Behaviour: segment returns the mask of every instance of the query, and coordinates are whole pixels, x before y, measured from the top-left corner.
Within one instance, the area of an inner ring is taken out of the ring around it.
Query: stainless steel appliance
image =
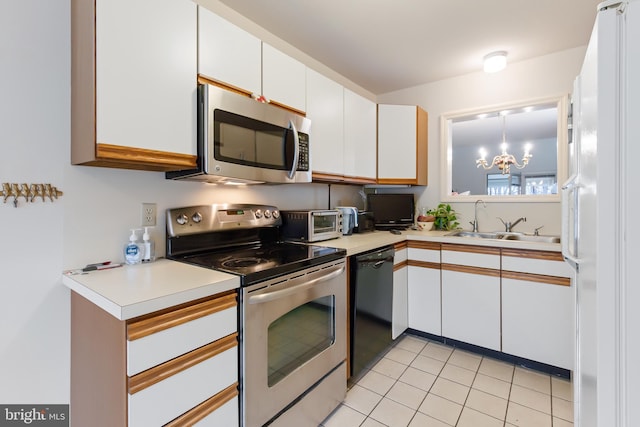
[[[347,253],[343,250],[279,240],[281,221],[280,211],[273,206],[243,205],[206,205],[173,209],[167,211],[167,258],[238,275],[241,281],[240,300],[240,406],[242,425],[246,427],[271,426],[317,426],[346,396],[346,311],[347,291],[345,265]]]
[[[392,341],[393,264],[394,260],[394,250],[393,245],[350,257],[350,299],[352,303],[350,309],[350,332],[351,338],[350,358],[351,376],[353,381],[357,381],[360,374],[388,348]]]
[[[298,210],[282,211],[281,214],[283,222],[282,231],[282,235],[284,239],[305,242],[316,242],[340,237],[342,234],[342,225],[343,217],[339,210],[335,209],[333,210]]]
[[[251,183],[290,183],[311,182],[309,140],[310,120],[300,115],[270,104],[256,101],[251,98],[208,84],[200,84],[198,90],[198,167],[194,169],[166,173],[166,178],[195,180],[208,182]]]

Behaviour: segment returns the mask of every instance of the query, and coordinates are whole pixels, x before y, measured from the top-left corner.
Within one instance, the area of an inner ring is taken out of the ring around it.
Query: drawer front
[[[502,270],[519,272],[573,278],[573,271],[569,264],[560,258],[550,260],[538,257],[533,254],[525,252],[521,254],[504,251],[502,259]]]
[[[232,427],[239,426],[239,405],[238,398],[235,397],[210,414],[205,418],[194,425],[197,427],[220,427],[218,426]]]
[[[433,263],[440,263],[440,250],[419,249],[410,247],[408,255],[410,260],[415,261],[421,261]]]
[[[441,258],[443,264],[451,264],[478,267],[488,269],[500,270],[501,264],[500,249],[493,248],[460,246],[443,244],[443,248]]]
[[[165,427],[198,426],[212,426],[239,427],[239,413],[238,384],[235,383],[219,393],[165,425]]]
[[[180,369],[182,361],[174,366],[159,366],[165,370],[157,375],[150,375],[148,386],[141,381],[134,384],[136,377],[130,378],[129,392],[128,397],[129,427],[139,427],[163,425],[200,404],[238,381],[238,349],[236,345],[184,369]],[[156,377],[162,378],[157,382],[153,383]],[[172,361],[166,365],[174,365]]]
[[[397,250],[396,251],[394,255],[394,265],[397,264],[401,264],[407,261],[407,249],[405,246],[405,248]]]
[[[167,319],[160,316],[143,319],[147,327],[139,326],[138,322],[132,322],[128,325],[127,356],[127,375],[132,376],[152,367],[158,365],[237,331],[237,308],[234,294],[224,298],[230,300],[220,304],[222,298],[204,302],[204,306],[196,307],[187,307],[188,310],[181,313],[172,312],[168,313],[172,318],[168,323],[176,325],[167,328]]]

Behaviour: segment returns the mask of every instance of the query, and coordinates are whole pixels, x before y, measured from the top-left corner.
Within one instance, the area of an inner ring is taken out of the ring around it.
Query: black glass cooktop
[[[346,251],[342,249],[286,242],[276,242],[274,243],[265,243],[236,248],[218,250],[194,255],[187,255],[176,259],[184,262],[241,276],[242,285],[245,286],[282,275],[327,262],[346,256]]]

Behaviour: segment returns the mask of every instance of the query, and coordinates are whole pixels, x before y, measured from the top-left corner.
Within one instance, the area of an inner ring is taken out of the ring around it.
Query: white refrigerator
[[[640,426],[640,281],[637,276],[640,271],[640,103],[640,0],[601,2],[583,66],[574,86],[572,115],[573,131],[569,146],[570,176],[562,191],[563,217],[563,254],[576,270],[576,361],[574,375],[574,423],[581,427]]]

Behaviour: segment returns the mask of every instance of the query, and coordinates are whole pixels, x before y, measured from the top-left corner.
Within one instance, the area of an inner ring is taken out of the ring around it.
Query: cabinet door
[[[408,319],[409,327],[420,331],[437,335],[442,335],[441,312],[441,291],[440,284],[441,280],[439,268],[432,268],[410,265],[408,273]]]
[[[403,105],[392,105],[380,104],[378,108],[378,182],[385,184],[404,184],[427,185],[427,113],[419,107]]]
[[[265,97],[271,101],[293,109],[303,113],[306,108],[306,66],[300,62],[269,45],[263,42],[262,47],[262,92]]]
[[[573,290],[568,279],[556,278],[555,283],[540,282],[541,276],[519,274],[508,274],[502,278],[502,352],[571,370],[574,364],[574,337],[573,303],[574,299]],[[545,281],[553,280],[552,276],[544,276]]]
[[[198,7],[198,74],[209,79],[223,83],[251,94],[261,94],[262,43],[260,39],[229,22],[212,12],[202,7]]]
[[[403,333],[408,327],[408,289],[407,285],[408,281],[408,269],[406,265],[396,269],[394,265],[393,280],[393,296],[392,319],[392,339],[395,339]]]
[[[179,0],[144,0],[133,2],[123,0],[97,0],[96,5],[96,63],[96,137],[97,143],[196,155],[196,83],[197,39],[196,34],[197,12],[195,2]]]
[[[376,164],[377,160],[376,137],[376,104],[369,100],[345,88],[344,93],[344,176],[349,177],[360,178],[367,178],[374,182],[376,178]]]
[[[343,87],[334,81],[311,69],[307,69],[307,116],[312,122],[310,141],[311,159],[311,165],[313,173],[324,173],[342,176],[344,168],[343,161],[343,130]]]
[[[499,271],[494,275],[475,274],[448,270],[443,265],[442,276],[442,335],[451,338],[483,347],[499,351],[501,350],[500,329],[500,282]]]
[[[494,350],[501,351],[500,294],[500,276],[501,252],[499,248],[465,245],[442,244],[441,258],[442,262],[442,335],[451,338]]]

